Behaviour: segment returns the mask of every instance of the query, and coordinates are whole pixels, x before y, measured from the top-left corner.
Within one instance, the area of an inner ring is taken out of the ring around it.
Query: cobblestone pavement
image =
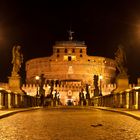
[[[137,120],[128,116],[112,112],[105,111],[101,110],[95,110],[97,109],[92,110],[80,108],[62,108],[60,109],[42,109],[23,112],[15,114],[12,116],[1,119],[0,120],[0,140],[140,140],[140,121]]]

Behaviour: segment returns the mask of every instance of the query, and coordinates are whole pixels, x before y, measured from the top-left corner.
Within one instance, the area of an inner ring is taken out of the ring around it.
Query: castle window
[[[57,54],[57,57],[59,57],[59,54]]]
[[[80,57],[82,57],[82,54],[80,54]]]
[[[75,53],[75,49],[72,49],[72,53]]]
[[[82,53],[82,49],[80,49],[80,53]]]
[[[65,53],[67,53],[67,49],[65,49]]]
[[[61,52],[59,51],[61,50],[57,49],[57,53]]]
[[[68,56],[68,61],[71,61],[72,60],[71,56]]]
[[[72,57],[72,61],[76,61],[76,56],[70,56]]]

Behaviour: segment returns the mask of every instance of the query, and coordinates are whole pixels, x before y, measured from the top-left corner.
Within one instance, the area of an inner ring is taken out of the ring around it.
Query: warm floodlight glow
[[[2,90],[4,89],[0,87],[0,90]]]
[[[102,80],[103,78],[102,74],[101,76],[100,74],[99,79]]]
[[[137,86],[132,89],[138,90],[136,89],[140,89],[140,86]]]
[[[36,76],[35,79],[38,80],[41,78],[38,76]]]

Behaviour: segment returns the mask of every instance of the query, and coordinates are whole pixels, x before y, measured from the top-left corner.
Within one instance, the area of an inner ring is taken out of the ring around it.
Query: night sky
[[[21,45],[24,58],[24,63],[22,67],[23,80],[25,76],[24,66],[26,61],[33,58],[38,57],[47,56],[52,54],[52,45],[57,41],[68,40],[68,30],[71,28],[74,32],[74,40],[85,41],[87,47],[87,51],[88,55],[101,56],[109,57],[110,58],[114,58],[114,54],[117,49],[118,45],[122,44],[124,46],[127,56],[127,61],[128,73],[130,78],[130,82],[135,82],[136,77],[140,77],[140,22],[140,0],[95,0],[90,1],[86,0],[68,0],[64,1],[56,0],[20,0],[16,1],[12,0],[0,0],[0,81],[6,82],[11,73],[12,66],[11,62],[12,58],[12,47],[16,44]]]

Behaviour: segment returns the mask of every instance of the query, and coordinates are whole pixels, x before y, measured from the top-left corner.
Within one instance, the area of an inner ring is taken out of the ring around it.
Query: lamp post
[[[40,77],[38,76],[35,77],[36,82],[37,86],[36,84],[37,88],[36,94],[36,98],[37,102],[36,100],[37,107],[39,104],[39,100],[38,102],[39,98],[38,100],[39,96],[39,91],[38,87],[39,85],[38,84]]]
[[[102,82],[103,76],[101,74],[99,77],[100,86],[99,91],[99,96],[102,96]]]
[[[38,90],[38,82],[40,78],[41,77],[37,76],[35,78],[37,86],[37,95],[36,93],[37,97],[39,95]]]
[[[89,104],[90,98],[89,88],[90,90],[90,85],[88,84],[86,84],[86,106],[90,105]]]

